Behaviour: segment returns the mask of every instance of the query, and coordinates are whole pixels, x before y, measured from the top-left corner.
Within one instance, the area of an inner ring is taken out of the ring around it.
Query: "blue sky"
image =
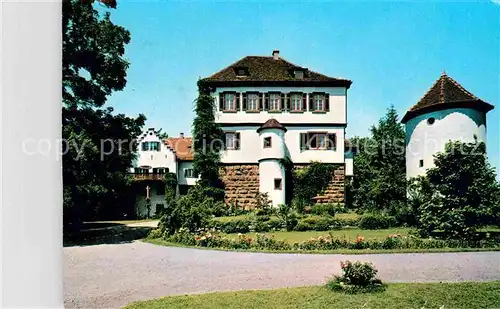
[[[348,92],[348,117],[347,136],[368,135],[370,126],[383,116],[387,107],[393,103],[401,117],[414,104],[419,100],[440,75],[443,70],[478,97],[496,106],[488,115],[488,156],[500,175],[500,155],[499,144],[500,134],[500,6],[491,1],[473,2],[379,2],[375,3],[319,2],[310,3],[300,2],[203,3],[191,2],[129,1],[121,0],[112,12],[112,20],[131,31],[131,41],[126,51],[126,57],[131,62],[125,90],[112,95],[107,102],[118,112],[133,116],[143,112],[147,118],[146,127],[161,128],[171,136],[178,136],[181,131],[190,136],[194,100],[197,94],[196,82],[198,78],[208,76],[247,55],[270,55],[273,49],[279,49],[282,57],[290,61],[326,75],[351,79],[353,84]]]

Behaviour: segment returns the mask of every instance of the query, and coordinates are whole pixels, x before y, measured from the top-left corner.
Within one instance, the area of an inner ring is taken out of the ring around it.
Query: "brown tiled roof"
[[[177,159],[181,161],[193,161],[194,155],[192,148],[192,137],[179,137],[177,138],[167,138],[164,142],[167,147],[173,151]]]
[[[270,129],[274,128],[276,129],[280,129],[286,132],[287,130],[279,121],[273,118],[272,118],[268,120],[258,129],[257,128],[257,132],[259,132],[264,129]]]
[[[493,106],[481,100],[461,86],[459,83],[447,75],[443,72],[441,76],[431,87],[427,92],[419,101],[419,102],[409,109],[401,121],[404,123],[413,118],[424,113],[437,110],[458,107],[468,107],[478,109],[486,112],[494,108]]]
[[[271,56],[247,56],[234,63],[209,77],[202,79],[201,81],[215,86],[229,84],[247,85],[264,84],[271,84],[276,83],[290,85],[301,85],[310,84],[330,86],[343,86],[349,88],[352,82],[346,79],[329,77],[325,75],[315,72],[289,62],[281,58],[275,59]],[[303,78],[295,78],[294,70],[303,70],[304,74]],[[237,76],[238,69],[242,69],[247,72],[247,76]]]

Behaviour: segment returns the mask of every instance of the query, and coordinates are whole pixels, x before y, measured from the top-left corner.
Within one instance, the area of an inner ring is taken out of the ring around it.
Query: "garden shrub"
[[[327,283],[327,288],[334,291],[343,291],[348,293],[381,291],[385,289],[385,285],[383,285],[380,279],[376,278],[377,270],[372,263],[356,261],[357,262],[345,261],[340,263],[342,272],[343,272],[341,276],[336,276]]]
[[[222,223],[221,224],[219,228],[220,231],[226,233],[246,233],[250,231],[250,227],[252,224],[252,222],[250,218],[245,218],[243,219],[238,219]]]
[[[162,238],[163,236],[164,235],[162,230],[158,228],[152,230],[148,233],[147,238],[150,239]]]
[[[311,207],[311,214],[316,215],[326,215],[335,216],[336,206],[335,204],[316,204]]]
[[[298,222],[298,218],[297,214],[293,208],[287,205],[280,204],[277,209],[276,213],[282,224],[281,226],[285,228],[288,232],[294,229]]]
[[[500,184],[496,179],[496,174],[494,169],[487,160],[485,143],[477,140],[471,143],[462,143],[458,141],[446,143],[444,152],[434,155],[434,167],[427,170],[426,176],[419,178],[416,185],[424,199],[418,210],[418,227],[423,235],[429,235],[436,231],[441,231],[443,237],[455,239],[473,239],[477,237],[477,230],[485,224],[490,219],[498,218],[500,211]]]
[[[359,227],[362,229],[368,229],[372,230],[379,229],[386,229],[397,225],[396,219],[393,217],[383,215],[379,214],[366,214],[361,217],[361,218],[359,222]]]
[[[271,230],[269,225],[268,222],[262,221],[260,221],[256,220],[253,225],[253,229],[252,230],[256,232],[268,232]]]
[[[338,228],[337,221],[332,218],[325,217],[319,216],[309,216],[298,221],[297,225],[295,226],[294,230],[299,231],[305,231],[309,230],[320,231],[324,231],[336,228]]]

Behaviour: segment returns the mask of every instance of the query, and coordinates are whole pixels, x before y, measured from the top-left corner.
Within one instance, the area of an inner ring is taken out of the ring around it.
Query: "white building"
[[[221,175],[225,186],[226,203],[236,203],[244,207],[253,207],[257,192],[268,193],[274,205],[284,203],[286,178],[280,160],[287,156],[297,168],[313,161],[336,164],[336,168],[330,185],[325,193],[315,199],[316,202],[344,203],[345,156],[344,151],[344,137],[347,124],[347,92],[352,82],[346,79],[329,77],[289,62],[280,57],[279,51],[274,51],[271,57],[247,56],[211,76],[200,81],[204,85],[210,87],[213,96],[217,103],[216,120],[224,130],[226,150],[220,159],[223,165]]]
[[[405,115],[402,120],[406,129],[406,165],[407,179],[425,174],[426,170],[434,166],[433,155],[444,150],[445,144],[450,141],[473,142],[475,137],[480,141],[486,142],[486,113],[495,107],[481,100],[465,89],[457,82],[443,72],[441,76],[421,99]]]
[[[189,187],[195,184],[196,180],[194,176],[192,164],[193,157],[192,146],[192,138],[186,137],[181,133],[180,137],[161,140],[158,136],[154,128],[148,128],[138,139],[137,158],[131,171],[139,192],[136,202],[136,209],[138,217],[149,217],[154,216],[159,208],[163,208],[166,206],[164,193],[165,189],[164,178],[165,173],[170,172],[176,174],[177,178],[177,193],[182,195],[186,193]],[[146,198],[149,194],[151,208],[148,213]]]

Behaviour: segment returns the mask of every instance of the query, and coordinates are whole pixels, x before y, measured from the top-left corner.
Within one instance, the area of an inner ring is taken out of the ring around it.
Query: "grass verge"
[[[171,309],[190,308],[224,308],[228,309],[253,308],[259,309],[264,308],[274,309],[295,308],[305,309],[310,308],[320,309],[325,308],[383,308],[394,309],[423,308],[427,309],[434,308],[458,308],[469,309],[500,308],[500,280],[495,282],[477,283],[470,282],[462,283],[431,283],[389,284],[385,292],[365,294],[347,294],[330,291],[323,287],[307,287],[270,290],[229,292],[194,295],[173,296],[147,301],[136,302],[126,305],[125,309],[154,309],[167,308]]]

